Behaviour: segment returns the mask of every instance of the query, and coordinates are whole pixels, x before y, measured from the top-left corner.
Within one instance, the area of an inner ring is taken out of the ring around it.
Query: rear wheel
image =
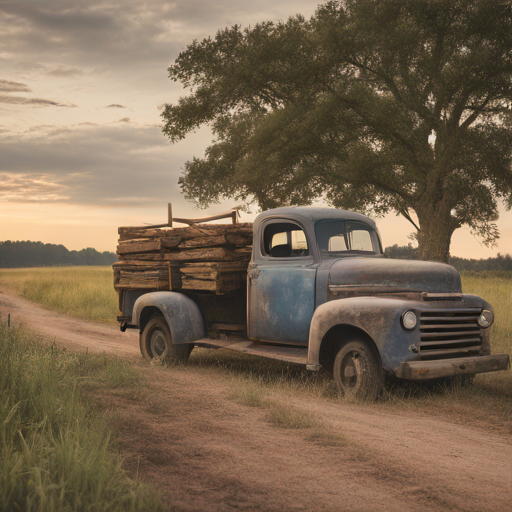
[[[345,397],[358,400],[365,400],[372,401],[376,399],[383,385],[383,372],[380,362],[373,352],[369,345],[364,341],[351,341],[342,346],[338,352],[334,362],[333,373],[340,394]]]
[[[143,357],[148,360],[158,359],[166,362],[175,363],[186,364],[193,348],[193,344],[173,344],[171,335],[168,324],[163,316],[158,315],[150,319],[140,336],[140,349]]]

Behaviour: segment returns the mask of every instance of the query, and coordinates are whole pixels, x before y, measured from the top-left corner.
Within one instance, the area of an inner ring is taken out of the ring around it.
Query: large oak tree
[[[219,31],[215,38],[192,42],[169,69],[170,79],[182,82],[191,92],[176,104],[164,106],[164,132],[173,143],[203,124],[211,125],[215,138],[205,155],[187,162],[180,184],[186,194],[202,207],[227,197],[257,202],[264,209],[281,205],[307,204],[320,197],[337,207],[378,214],[395,211],[415,225],[421,259],[447,261],[453,231],[465,224],[488,245],[500,236],[495,225],[500,200],[510,209],[512,198],[512,127],[510,121],[512,94],[512,8],[509,2],[489,0],[344,0],[323,3],[309,21],[298,15],[283,23],[262,23],[246,30],[236,26]]]

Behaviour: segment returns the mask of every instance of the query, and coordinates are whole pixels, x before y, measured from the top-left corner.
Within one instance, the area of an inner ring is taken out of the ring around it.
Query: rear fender
[[[198,305],[190,298],[180,293],[162,291],[164,292],[153,292],[145,294],[138,298],[134,305],[132,319],[142,332],[146,324],[154,313],[160,313],[167,320],[171,334],[173,344],[188,343],[199,340],[207,336],[206,324],[200,309]]]
[[[409,347],[412,342],[410,333],[406,332],[401,328],[400,319],[403,311],[411,308],[411,302],[395,299],[372,297],[352,297],[327,302],[319,306],[315,311],[311,324],[309,339],[308,360],[308,366],[317,367],[320,363],[320,357],[321,347],[329,331],[336,326],[341,326],[349,333],[360,331],[365,334],[372,340],[379,354],[384,370],[391,370],[401,362],[411,357]]]

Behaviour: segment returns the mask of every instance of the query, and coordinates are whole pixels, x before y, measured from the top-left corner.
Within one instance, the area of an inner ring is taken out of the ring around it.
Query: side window
[[[306,237],[304,232],[300,227],[295,224],[289,223],[271,223],[265,227],[263,234],[263,251],[265,255],[272,257],[297,257],[310,255]]]

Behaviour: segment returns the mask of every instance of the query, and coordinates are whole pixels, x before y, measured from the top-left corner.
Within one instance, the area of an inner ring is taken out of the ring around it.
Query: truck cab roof
[[[309,223],[314,225],[317,221],[329,219],[356,220],[370,225],[373,229],[377,230],[375,222],[365,215],[354,212],[332,208],[326,208],[307,206],[299,206],[295,207],[282,207],[265,211],[258,215],[253,223],[255,231],[259,225],[268,219],[277,217],[293,219]]]

